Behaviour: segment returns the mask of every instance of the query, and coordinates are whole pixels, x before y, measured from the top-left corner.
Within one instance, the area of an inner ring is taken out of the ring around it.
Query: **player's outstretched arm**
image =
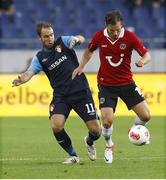
[[[82,59],[78,67],[73,71],[72,75],[72,79],[74,79],[77,75],[81,75],[83,71],[84,66],[86,65],[92,56],[93,55],[93,51],[92,53],[89,49],[86,49],[82,57]]]
[[[25,83],[30,80],[35,73],[31,71],[28,71],[24,72],[24,73],[20,75],[19,74],[17,78],[13,80],[12,85],[13,87],[18,86],[24,83]]]
[[[147,51],[142,57],[142,58],[137,60],[135,63],[136,66],[139,67],[144,67],[142,66],[147,64],[151,61],[151,57],[149,53]]]

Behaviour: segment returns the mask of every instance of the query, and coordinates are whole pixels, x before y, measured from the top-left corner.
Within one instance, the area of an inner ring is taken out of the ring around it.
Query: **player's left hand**
[[[143,67],[144,64],[142,60],[140,59],[136,61],[135,64],[137,67]]]

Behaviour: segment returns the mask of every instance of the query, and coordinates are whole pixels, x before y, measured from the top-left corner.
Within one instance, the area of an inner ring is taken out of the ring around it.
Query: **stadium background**
[[[17,169],[20,172],[12,172],[7,175],[5,173],[9,167],[10,161],[4,162],[4,158],[11,157],[12,152],[16,156],[20,156],[16,153],[20,148],[20,153],[25,150],[20,144],[18,139],[14,144],[11,136],[21,129],[12,126],[12,122],[19,123],[21,127],[26,128],[27,115],[30,122],[35,126],[31,121],[32,118],[36,123],[39,119],[41,123],[47,119],[48,113],[48,106],[52,95],[52,91],[46,78],[42,73],[36,76],[29,82],[21,87],[15,88],[11,87],[11,82],[17,75],[25,70],[29,64],[32,58],[41,46],[38,41],[35,30],[35,24],[39,21],[49,21],[53,23],[56,36],[65,35],[73,35],[80,34],[84,35],[86,39],[86,43],[76,48],[76,52],[80,60],[82,54],[85,49],[90,38],[95,31],[104,27],[104,16],[107,11],[117,9],[121,11],[124,17],[125,23],[125,27],[134,32],[140,37],[145,46],[149,48],[150,53],[152,57],[152,62],[141,69],[134,66],[134,59],[139,57],[134,51],[132,57],[132,69],[135,81],[142,91],[151,109],[152,117],[156,116],[156,118],[160,122],[154,121],[150,126],[152,132],[156,126],[163,128],[165,127],[166,107],[166,17],[166,11],[165,0],[138,0],[138,4],[134,4],[137,0],[120,0],[116,1],[112,0],[14,0],[16,11],[11,17],[7,17],[2,13],[0,13],[0,123],[1,133],[0,145],[2,141],[0,165],[4,164],[4,168],[0,169],[1,178],[42,178],[42,176],[32,174],[29,176],[24,172],[21,177],[21,171]],[[96,75],[99,65],[98,53],[97,51],[85,69],[97,107],[98,107],[97,94]],[[118,108],[116,114],[117,119],[129,119],[130,124],[134,113],[128,112],[123,102],[119,101]],[[163,160],[163,164],[160,168],[161,173],[157,178],[166,178],[166,174],[162,170],[165,166],[165,151],[160,148]],[[164,142],[163,138],[156,136],[156,141],[163,149],[166,143]],[[96,176],[90,175],[89,178],[110,178],[109,174],[104,176]],[[79,176],[69,175],[68,178],[74,177],[79,178]],[[161,133],[164,137],[164,132],[162,128]],[[141,177],[139,170],[137,177]],[[116,174],[114,178],[122,176]],[[60,178],[65,178],[65,176],[59,175]],[[33,136],[26,141],[31,141]],[[144,177],[151,178],[151,176],[142,176]],[[124,177],[129,178],[132,176],[125,176]],[[77,142],[74,135],[73,139]],[[77,128],[83,128],[81,125]],[[81,178],[87,178],[82,175]],[[62,151],[57,148],[58,152]],[[75,115],[73,111],[71,115]],[[119,122],[119,130],[121,126]],[[12,145],[8,147],[8,143]],[[17,122],[18,118],[21,120]],[[28,153],[35,153],[33,151]],[[52,176],[56,178],[59,176]],[[44,176],[47,178],[50,176]]]
[[[22,0],[14,0],[16,11],[10,18],[2,14],[0,16],[0,35],[1,33],[0,46],[1,50],[0,55],[0,73],[19,73],[25,71],[31,59],[41,47],[36,35],[35,26],[38,21],[49,21],[53,23],[56,36],[63,35],[73,35],[80,34],[84,35],[86,39],[86,43],[75,49],[80,60],[82,55],[82,54],[89,40],[94,32],[104,27],[104,16],[107,11],[117,9],[121,11],[124,17],[125,27],[135,32],[141,39],[145,45],[145,46],[149,48],[152,59],[151,63],[142,68],[137,68],[134,64],[134,60],[138,58],[138,55],[134,52],[132,57],[133,61],[132,66],[132,71],[137,73],[136,77],[140,82],[140,88],[144,87],[144,93],[148,94],[148,98],[154,102],[150,104],[152,111],[152,115],[166,115],[166,111],[164,111],[164,107],[166,107],[166,83],[165,79],[166,65],[166,50],[165,52],[166,44],[165,1],[161,0],[131,0],[119,0],[115,2],[112,0],[60,0]],[[1,98],[0,105],[2,110],[0,113],[1,116],[9,116],[5,113],[10,110],[10,115],[10,116],[25,115],[43,115],[47,116],[47,110],[46,106],[49,104],[50,97],[44,105],[37,102],[34,106],[31,104],[26,104],[31,111],[37,113],[26,113],[26,111],[20,103],[19,105],[19,99],[13,92],[19,91],[11,87],[11,81],[17,75],[7,75],[0,77],[1,82],[0,86]],[[88,78],[93,79],[90,84],[93,90],[97,106],[97,89],[93,89],[96,87],[96,75],[89,75],[89,73],[96,74],[99,66],[98,53],[97,51],[85,69]],[[37,76],[33,83],[38,83],[38,87],[42,87],[47,91],[49,88],[49,98],[51,95],[51,91],[48,84],[46,83],[47,87],[43,87],[43,78],[42,76]],[[131,115],[122,104],[124,103],[120,103],[117,115]],[[45,109],[42,114],[37,110],[36,106]],[[24,87],[31,89],[33,85],[30,83]],[[11,109],[17,105],[18,110],[12,111]],[[26,96],[25,91],[22,91],[22,97]],[[33,94],[29,98],[33,101]],[[148,76],[146,73],[152,73]],[[161,108],[155,108],[156,105]],[[35,93],[38,91],[36,87]],[[140,75],[138,73],[145,73]],[[150,78],[144,78],[144,76],[148,77]],[[162,77],[160,73],[163,73]]]

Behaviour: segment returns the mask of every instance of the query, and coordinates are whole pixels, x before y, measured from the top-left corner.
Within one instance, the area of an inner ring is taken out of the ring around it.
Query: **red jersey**
[[[122,29],[118,38],[117,40],[112,42],[109,37],[107,31],[107,29],[102,30],[95,33],[94,34],[88,46],[88,49],[92,52],[98,48],[99,48],[100,64],[100,66],[97,77],[98,81],[98,84],[100,84],[108,86],[118,86],[125,85],[129,84],[133,82],[131,68],[130,63],[131,65],[131,60],[132,50],[135,49],[141,57],[142,56],[147,52],[147,50],[140,41],[135,34],[123,28]]]

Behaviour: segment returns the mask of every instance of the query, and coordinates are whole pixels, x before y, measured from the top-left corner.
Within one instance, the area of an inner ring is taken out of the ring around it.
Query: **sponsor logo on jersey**
[[[126,44],[122,43],[121,45],[120,43],[120,49],[126,49]]]
[[[108,61],[111,66],[116,67],[117,67],[122,63],[123,59],[123,54],[119,55],[121,56],[120,60],[116,63],[112,62],[112,56],[107,56],[105,57]]]
[[[56,61],[52,64],[51,63],[51,67],[50,65],[48,69],[51,70],[52,70],[59,65],[68,58],[66,57],[68,56],[64,55]]]

